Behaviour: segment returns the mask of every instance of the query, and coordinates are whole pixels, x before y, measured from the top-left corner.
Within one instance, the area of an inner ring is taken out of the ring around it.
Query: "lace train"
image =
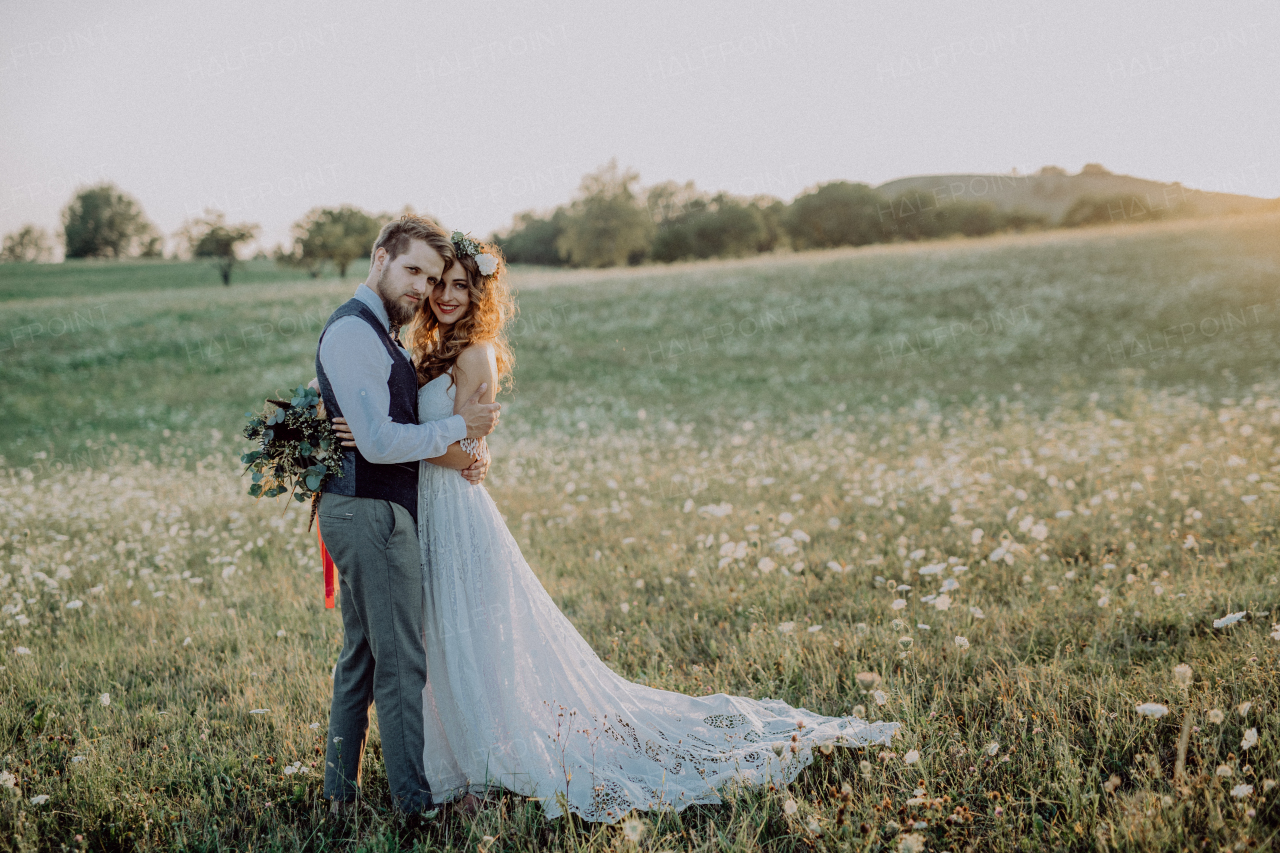
[[[497,787],[540,800],[549,819],[570,811],[589,821],[616,822],[633,809],[683,808],[693,803],[720,803],[717,790],[735,782],[788,784],[812,761],[812,748],[823,743],[858,745],[889,742],[899,724],[820,716],[775,700],[755,700],[723,694],[699,697],[658,690],[623,679],[604,664],[558,608],[530,569],[486,489],[468,485],[457,472],[423,462],[420,467],[419,532],[424,558],[428,678],[424,692],[425,764],[433,795],[438,802]],[[422,419],[445,417],[443,394],[434,381],[423,388]]]

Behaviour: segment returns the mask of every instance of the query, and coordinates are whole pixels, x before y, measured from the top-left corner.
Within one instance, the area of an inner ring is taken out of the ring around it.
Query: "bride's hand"
[[[487,454],[467,468],[460,471],[463,477],[472,485],[480,485],[486,477],[490,462],[490,458]]]
[[[334,430],[337,435],[342,441],[342,447],[356,447],[356,443],[345,418],[339,417],[332,420],[332,425]]]

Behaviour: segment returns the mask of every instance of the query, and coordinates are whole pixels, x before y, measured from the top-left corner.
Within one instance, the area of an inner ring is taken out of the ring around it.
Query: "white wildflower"
[[[1239,611],[1241,612],[1232,613],[1213,621],[1212,626],[1215,628],[1222,628],[1233,624],[1243,619],[1248,611]]]
[[[1184,688],[1189,686],[1192,682],[1193,674],[1191,667],[1183,662],[1173,668],[1173,672],[1176,682]]]
[[[985,532],[980,528],[974,528],[971,532],[971,543],[975,545],[979,544],[982,540]]]
[[[1136,706],[1136,711],[1141,715],[1157,719],[1167,714],[1169,710],[1167,706],[1159,703],[1148,702],[1140,704]]]
[[[907,751],[903,757],[904,763],[909,765],[918,762],[920,755],[918,751],[914,749]]]
[[[970,642],[964,636],[955,636],[954,641],[956,646],[963,650],[970,648]]]
[[[781,623],[777,627],[777,632],[787,634],[793,632],[795,628],[795,621],[786,621]]]
[[[66,609],[78,609],[83,606],[83,602],[79,599],[75,599],[70,601],[65,605]]]
[[[877,705],[882,706],[886,704],[888,700],[887,694],[880,690],[875,690],[872,695],[875,700]]]
[[[32,797],[29,802],[33,805],[42,805],[50,799],[50,796],[46,794],[41,794]]]
[[[893,610],[898,611],[904,609],[907,605],[907,600],[899,598],[894,600],[890,605]]]
[[[790,815],[796,814],[798,810],[798,806],[794,799],[788,799],[783,805],[783,810],[785,814]]]
[[[102,693],[98,698],[99,704],[103,706],[109,706],[111,701],[109,693]]]
[[[1239,800],[1252,794],[1254,789],[1252,785],[1242,783],[1235,786],[1231,789],[1231,795]]]
[[[1248,728],[1244,734],[1241,743],[1241,749],[1246,750],[1256,745],[1258,741],[1258,733],[1256,728]]]

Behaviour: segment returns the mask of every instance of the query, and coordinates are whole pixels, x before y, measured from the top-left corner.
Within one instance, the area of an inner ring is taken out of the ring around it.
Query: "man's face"
[[[392,326],[402,326],[411,319],[427,294],[440,280],[445,268],[445,262],[441,255],[422,240],[411,240],[408,249],[391,260],[385,248],[378,249],[374,262],[383,264],[381,273],[375,287],[385,306]]]

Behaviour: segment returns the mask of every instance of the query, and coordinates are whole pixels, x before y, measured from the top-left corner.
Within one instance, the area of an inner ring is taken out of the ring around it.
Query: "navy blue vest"
[[[417,523],[418,463],[380,464],[371,463],[355,448],[344,448],[343,477],[329,477],[321,490],[329,493],[391,501],[404,506]],[[418,386],[416,372],[405,352],[390,336],[375,313],[359,299],[351,298],[332,314],[320,336],[320,342],[330,326],[338,319],[349,316],[358,316],[372,327],[394,363],[387,382],[390,395],[389,416],[394,423],[417,424]],[[343,416],[320,360],[318,347],[316,361],[316,370],[322,398],[330,417]]]

